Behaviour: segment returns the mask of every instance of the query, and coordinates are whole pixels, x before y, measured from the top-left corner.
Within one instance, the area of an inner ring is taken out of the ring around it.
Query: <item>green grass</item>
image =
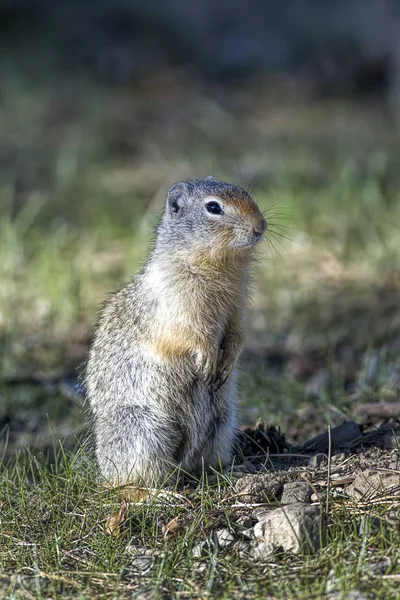
[[[398,534],[393,516],[388,518],[387,504],[363,507],[347,502],[336,495],[329,514],[328,546],[317,554],[302,557],[278,556],[257,563],[232,551],[221,549],[215,544],[215,531],[223,526],[234,528],[239,515],[250,510],[233,508],[234,498],[231,477],[220,475],[214,483],[209,483],[205,477],[195,488],[171,497],[155,497],[146,502],[130,504],[118,538],[107,536],[104,523],[111,514],[117,512],[120,502],[115,490],[107,490],[97,485],[95,470],[82,451],[69,455],[58,446],[55,461],[49,465],[41,456],[25,455],[1,472],[2,507],[1,512],[1,584],[2,598],[131,598],[140,592],[152,594],[154,598],[174,597],[195,598],[263,598],[296,599],[325,598],[327,591],[343,592],[353,589],[373,593],[371,597],[379,599],[396,598],[399,576],[399,557]],[[136,552],[142,556],[148,549],[153,555],[152,568],[142,574],[138,573],[138,560],[127,545],[137,547]],[[165,525],[176,516],[182,519],[183,529],[177,537],[165,537]],[[194,545],[208,540],[203,557],[197,559],[193,554]],[[364,524],[360,533],[361,517]],[[379,516],[378,526],[373,524]]]
[[[214,529],[235,523],[231,478],[227,476],[212,484],[203,481],[181,502],[163,499],[130,506],[119,539],[105,534],[105,519],[119,508],[117,493],[100,487],[94,467],[74,436],[83,437],[84,414],[78,399],[63,391],[59,374],[73,374],[85,355],[99,303],[138,270],[148,250],[152,230],[162,207],[168,185],[181,177],[215,175],[249,187],[256,178],[255,199],[267,213],[271,231],[256,263],[247,349],[242,358],[239,388],[243,421],[253,422],[261,415],[268,423],[280,426],[291,441],[302,441],[355,414],[357,403],[367,400],[397,400],[400,389],[400,366],[398,357],[400,286],[400,203],[398,167],[400,148],[393,125],[380,107],[323,103],[273,104],[265,88],[249,89],[245,116],[242,101],[221,93],[217,102],[207,89],[155,82],[153,90],[108,90],[79,80],[39,86],[15,76],[5,80],[0,106],[0,424],[4,464],[1,469],[0,594],[7,598],[263,598],[296,599],[325,598],[328,587],[342,591],[359,588],[372,598],[397,598],[397,581],[371,569],[370,562],[387,560],[386,575],[399,576],[397,520],[384,505],[366,510],[368,516],[379,512],[390,524],[360,535],[360,510],[336,495],[330,506],[329,545],[314,557],[274,557],[260,565],[211,545],[205,559],[195,559],[190,549],[201,540],[212,539]],[[136,575],[126,547],[131,539],[159,553],[148,575]],[[185,521],[184,535],[172,540],[163,539],[163,526],[179,514]]]

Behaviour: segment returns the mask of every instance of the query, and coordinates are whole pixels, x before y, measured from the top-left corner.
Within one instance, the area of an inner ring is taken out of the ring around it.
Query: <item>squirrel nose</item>
[[[253,232],[256,237],[262,237],[262,236],[265,232],[267,229],[267,224],[265,220],[263,219],[257,226],[253,227]]]

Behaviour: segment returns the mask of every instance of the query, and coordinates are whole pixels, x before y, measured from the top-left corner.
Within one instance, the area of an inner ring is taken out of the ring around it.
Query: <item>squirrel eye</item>
[[[173,202],[172,200],[171,206],[172,212],[175,213],[179,212],[179,205],[177,201],[178,200],[174,200]]]
[[[206,208],[209,213],[216,215],[222,215],[223,213],[223,211],[220,205],[215,201],[211,201],[206,204]]]

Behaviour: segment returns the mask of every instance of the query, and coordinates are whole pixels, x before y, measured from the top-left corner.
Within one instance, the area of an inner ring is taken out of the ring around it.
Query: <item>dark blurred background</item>
[[[0,170],[13,171],[13,211],[17,210],[35,188],[48,190],[60,176],[54,163],[60,151],[60,138],[76,170],[92,161],[105,172],[104,162],[111,160],[141,169],[144,157],[150,155],[156,167],[133,182],[129,190],[144,201],[177,177],[193,175],[191,164],[180,167],[188,156],[196,162],[198,176],[214,171],[243,179],[243,184],[271,181],[279,170],[269,160],[255,166],[246,152],[257,145],[261,127],[264,148],[275,145],[275,150],[292,153],[294,145],[301,149],[310,137],[332,138],[320,148],[325,156],[347,128],[346,118],[351,128],[357,120],[371,120],[370,131],[396,128],[400,94],[400,0],[285,0],[279,3],[272,0],[173,2],[133,0],[64,1],[38,0],[1,0],[0,5],[0,97],[3,125],[3,143],[0,148]],[[79,221],[86,218],[84,207],[71,206],[70,198],[63,203],[57,190],[50,204],[61,203],[66,217],[77,212]],[[368,108],[364,116],[340,115],[337,108],[341,101]],[[335,99],[335,109],[317,117],[317,113]],[[365,141],[356,136],[350,142],[363,152]],[[129,216],[120,201],[120,219],[123,224]],[[308,125],[298,141],[298,127],[301,120]],[[305,177],[312,176],[308,167],[296,171]],[[315,107],[315,117],[300,112]],[[330,124],[332,134],[320,131]],[[98,189],[96,204],[102,205]],[[293,109],[298,108],[296,124]]]
[[[248,188],[268,215],[270,231],[258,265],[247,349],[242,359],[241,401],[244,420],[253,421],[260,415],[284,428],[290,439],[302,440],[354,414],[356,404],[368,400],[397,400],[400,393],[400,243],[400,169],[400,0],[208,0],[163,2],[159,0],[0,0],[0,432],[7,453],[27,445],[47,450],[58,437],[73,445],[85,422],[75,378],[91,338],[96,310],[102,299],[136,272],[149,248],[149,241],[170,184],[184,177],[218,176]]]
[[[37,76],[56,71],[60,75],[74,70],[110,84],[132,84],[158,69],[183,68],[195,71],[198,76],[224,83],[236,83],[260,74],[283,73],[304,77],[320,94],[381,92],[396,91],[399,77],[400,45],[400,3],[396,0],[266,0],[229,0],[188,2],[184,0],[165,2],[158,0],[98,0],[94,2],[74,0],[2,0],[0,8],[2,67],[12,64],[25,68]]]

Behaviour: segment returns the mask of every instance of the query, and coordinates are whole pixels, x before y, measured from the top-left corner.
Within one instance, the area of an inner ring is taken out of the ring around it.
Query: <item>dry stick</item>
[[[310,481],[306,474],[307,473],[301,472],[300,475],[300,477],[306,481],[312,489],[315,495],[318,497],[318,501],[321,507],[322,504],[319,493],[318,493],[317,489],[314,484]]]
[[[328,462],[327,485],[326,506],[326,512],[328,515],[329,507],[329,496],[331,484],[330,477],[331,479],[331,458],[332,448],[331,431],[331,427],[332,426],[328,425]]]
[[[282,457],[287,459],[290,458],[301,458],[308,459],[312,457],[312,455],[310,454],[292,453],[288,452],[286,453],[270,453],[268,454],[269,458]],[[245,457],[248,458],[260,458],[259,455],[249,455]]]
[[[357,409],[358,412],[364,415],[368,416],[372,416],[384,418],[396,418],[400,417],[400,403],[392,403],[371,403],[361,404]]]
[[[64,379],[73,378],[76,376],[75,372],[67,371],[60,371],[51,375],[47,375],[39,373],[21,373],[10,376],[3,377],[3,383],[7,386],[30,385],[53,385],[61,383]]]

